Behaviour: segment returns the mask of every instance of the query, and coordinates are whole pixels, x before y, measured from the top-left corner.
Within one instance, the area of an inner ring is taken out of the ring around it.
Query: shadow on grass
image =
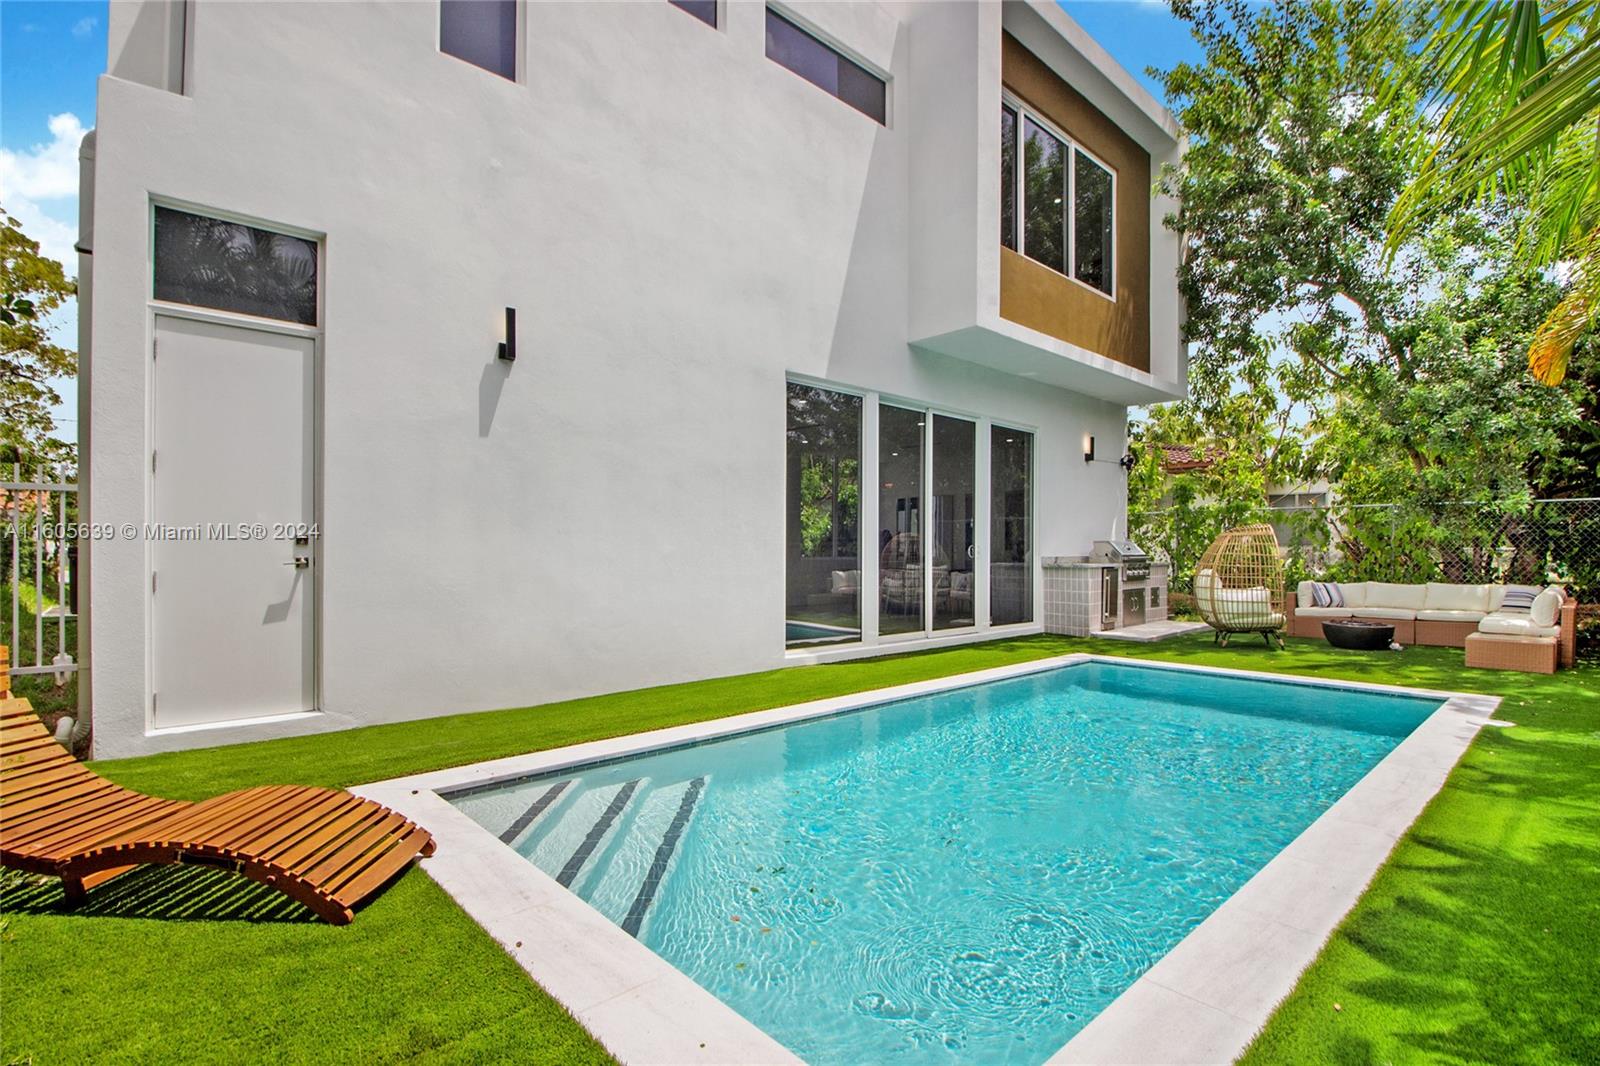
[[[32,875],[7,876],[0,890],[0,914],[50,915],[144,919],[171,921],[237,921],[255,923],[315,924],[320,920],[308,909],[271,888],[228,871],[195,866],[147,866],[130,872],[91,890],[86,901],[75,907],[68,905],[58,878]]]
[[[1600,779],[1595,773],[1597,747],[1547,736],[1534,743],[1495,737],[1486,753],[1458,771],[1450,786],[1467,800],[1454,809],[1448,797],[1433,817],[1426,816],[1396,853],[1388,879],[1335,935],[1383,971],[1349,984],[1352,992],[1416,1018],[1416,1026],[1391,1031],[1391,1038],[1426,1061],[1519,1063],[1591,1061],[1600,1036],[1590,997],[1600,979],[1593,938],[1600,911]],[[1542,812],[1539,821],[1471,822],[1459,813],[1484,811],[1486,798],[1514,798],[1514,810]],[[1339,1049],[1336,1059],[1358,1061],[1373,1050],[1358,1038]]]

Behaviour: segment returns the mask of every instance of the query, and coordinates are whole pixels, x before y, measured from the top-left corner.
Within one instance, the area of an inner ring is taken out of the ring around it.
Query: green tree
[[[57,462],[70,458],[71,448],[51,436],[55,427],[49,409],[61,401],[50,380],[76,374],[76,353],[53,342],[48,316],[76,294],[75,282],[67,278],[60,263],[41,254],[39,244],[26,236],[15,219],[0,209],[0,444],[16,460]]]
[[[1447,0],[1429,6],[1436,27],[1422,49],[1432,68],[1435,91],[1427,110],[1438,121],[1418,124],[1422,162],[1388,219],[1391,248],[1414,236],[1434,216],[1462,205],[1522,201],[1528,208],[1520,214],[1520,259],[1536,268],[1567,260],[1572,280],[1563,299],[1551,310],[1529,341],[1529,366],[1542,383],[1554,385],[1563,379],[1576,342],[1600,314],[1600,52],[1600,5],[1590,0]]]
[[[1220,422],[1239,391],[1276,393],[1281,404],[1302,406],[1312,435],[1307,460],[1348,478],[1363,464],[1408,468],[1407,479],[1382,478],[1393,498],[1525,496],[1528,470],[1549,441],[1545,431],[1577,419],[1571,394],[1548,399],[1515,386],[1504,321],[1491,345],[1455,317],[1486,301],[1515,299],[1517,324],[1540,321],[1559,296],[1554,287],[1514,267],[1508,213],[1463,209],[1441,217],[1390,256],[1388,216],[1417,168],[1413,130],[1431,76],[1417,46],[1428,34],[1424,14],[1403,5],[1325,0],[1260,8],[1240,0],[1202,7],[1178,0],[1173,9],[1190,21],[1206,61],[1180,65],[1165,75],[1166,90],[1191,141],[1184,163],[1162,175],[1161,183],[1183,206],[1167,223],[1183,231],[1188,245],[1178,281],[1190,309],[1186,332],[1196,351],[1190,378],[1195,406],[1210,422]],[[1491,464],[1439,426],[1538,428],[1506,433]],[[1358,424],[1369,432],[1360,449],[1349,432],[1322,441],[1322,423],[1345,430]]]

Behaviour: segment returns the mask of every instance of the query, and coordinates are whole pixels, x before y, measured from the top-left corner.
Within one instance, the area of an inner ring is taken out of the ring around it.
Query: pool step
[[[705,778],[638,788],[625,812],[618,815],[615,828],[568,885],[577,895],[632,935],[637,935],[666,875],[686,825],[705,786]]]
[[[560,780],[521,796],[515,805],[501,804],[493,810],[495,821],[506,823],[500,838],[631,935],[638,936],[670,870],[683,835],[709,782],[705,776],[658,785],[646,778],[586,787],[583,778]]]
[[[570,780],[555,783],[546,790],[539,793],[535,799],[500,835],[500,841],[510,844],[526,830],[528,826],[544,813],[570,784]]]

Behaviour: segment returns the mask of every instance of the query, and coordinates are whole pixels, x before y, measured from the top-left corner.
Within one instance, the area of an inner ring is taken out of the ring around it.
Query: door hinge
[[[158,697],[157,693],[152,692],[151,697],[151,712],[153,718],[156,712]]]
[[[157,585],[157,572],[152,570],[151,581],[151,591],[153,595],[156,591]]]
[[[159,338],[155,336],[152,340],[152,357],[153,361],[157,356],[158,352]]]
[[[151,472],[153,475],[156,471],[157,461],[157,451],[152,449],[151,458]]]

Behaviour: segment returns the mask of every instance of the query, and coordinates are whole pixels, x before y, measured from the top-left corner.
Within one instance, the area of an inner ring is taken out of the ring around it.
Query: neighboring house
[[[97,755],[123,755],[520,704],[1041,630],[1042,557],[1081,554],[1124,523],[1126,407],[1181,397],[1186,373],[1169,202],[1151,198],[1152,177],[1181,150],[1174,120],[1053,3],[506,3],[113,3],[108,73],[99,83],[98,128],[85,144],[81,276],[84,521],[115,534],[91,542],[87,635]]]

